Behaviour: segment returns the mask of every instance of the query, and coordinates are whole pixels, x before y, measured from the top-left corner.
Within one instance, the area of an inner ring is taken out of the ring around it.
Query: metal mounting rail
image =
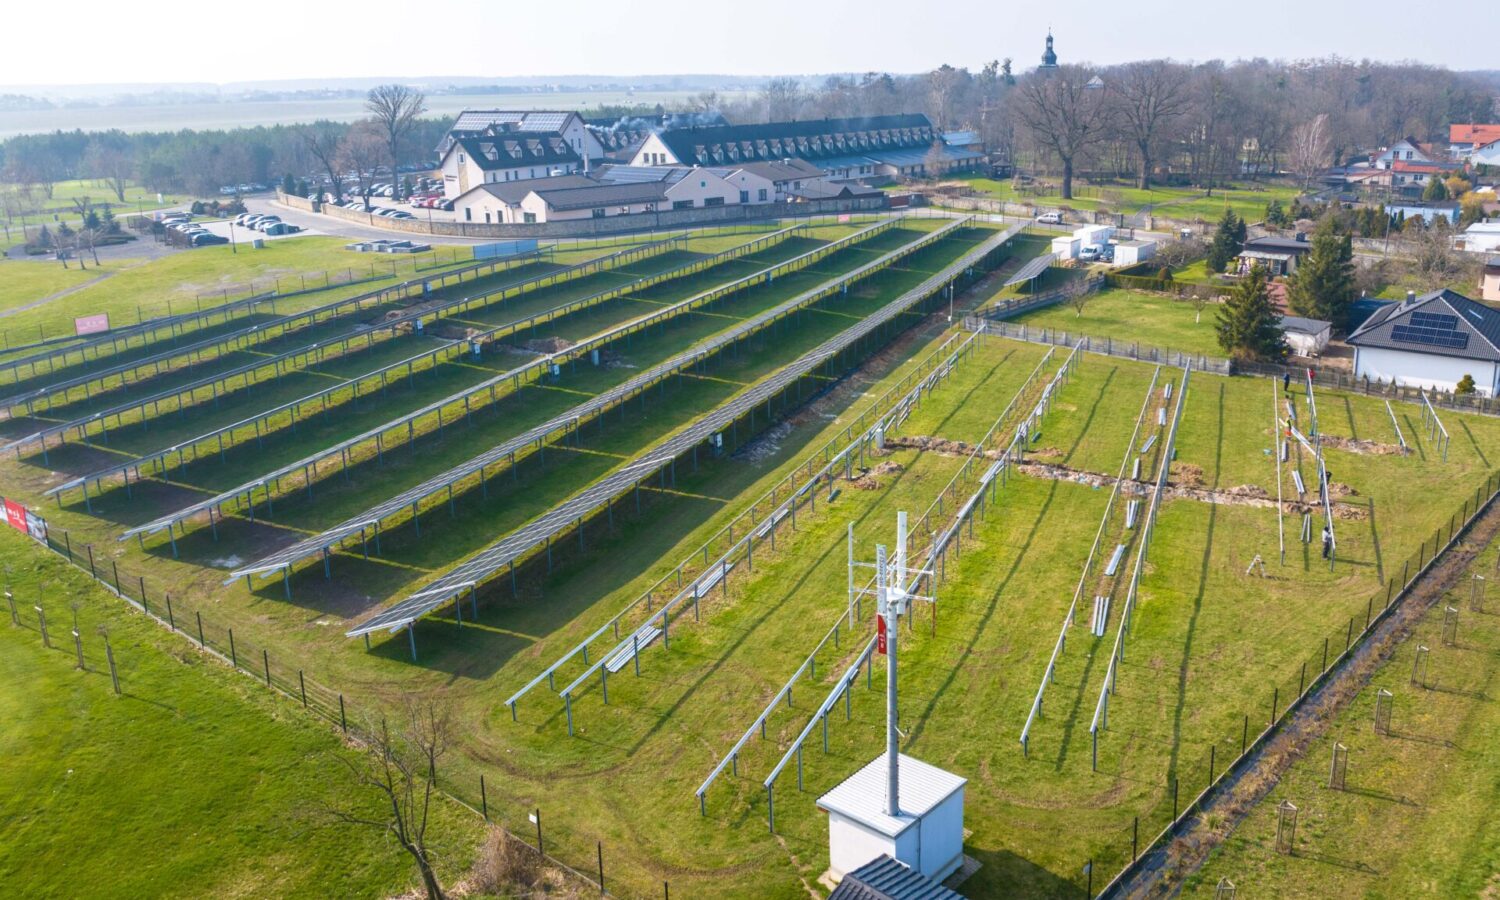
[[[837,635],[842,627],[854,628],[855,611],[852,605],[834,624],[786,681],[730,749],[720,760],[695,792],[700,802],[700,812],[704,808],[706,792],[727,767],[736,766],[738,758],[744,746],[758,730],[764,738],[764,726],[771,713],[785,700],[790,705],[793,687],[808,671],[816,675],[816,657],[831,639],[837,642]],[[964,467],[960,467],[943,491],[948,490],[982,451],[1000,424],[1006,421],[1054,354],[1054,349],[1049,349],[1021,386],[987,433],[976,445]],[[987,490],[1013,450],[1020,435],[1016,435],[1003,458],[995,462],[982,477],[979,489],[956,513],[955,519],[960,521],[968,514],[978,493]],[[944,529],[945,539],[935,543],[932,547],[944,547],[954,530]],[[929,568],[935,554],[929,546],[927,563],[919,568]],[[920,577],[913,577],[910,593],[915,594]],[[873,576],[866,587],[873,585]],[[857,664],[850,671],[857,671]]]
[[[751,532],[763,538],[767,522],[779,523],[816,489],[819,482],[831,477],[833,471],[869,443],[878,431],[887,431],[905,418],[921,396],[931,391],[952,372],[958,362],[973,346],[976,335],[970,332],[942,363],[936,365],[884,413],[875,416],[873,423],[855,435],[849,430],[850,438],[844,447],[835,452],[831,450],[839,438],[834,438],[806,458],[807,475],[801,488],[792,488],[787,498],[778,502],[781,489],[805,468],[801,463],[783,480],[764,493],[743,512],[700,547],[688,554],[676,568],[599,627],[596,631],[556,659],[506,701],[515,718],[517,702],[544,681],[551,684],[556,672],[564,665],[581,654],[587,664],[588,647],[612,629],[618,638],[620,622],[643,604],[650,605],[655,597],[675,576],[678,589],[683,584],[682,571],[701,555],[705,561],[702,572],[694,576],[695,583],[703,572],[725,571],[731,559],[737,557],[748,544]],[[954,334],[917,366],[918,370],[946,352],[961,338]],[[731,542],[729,549],[709,563],[709,549],[727,534]],[[869,410],[877,410],[888,401],[899,385],[891,388],[870,404]],[[745,538],[733,539],[734,527],[746,518],[752,519]],[[771,501],[772,511],[758,522],[754,517],[755,511],[767,498]],[[810,468],[820,455],[824,465],[814,474]]]

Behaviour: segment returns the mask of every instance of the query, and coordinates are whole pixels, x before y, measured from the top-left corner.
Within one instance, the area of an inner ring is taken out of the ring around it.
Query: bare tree
[[[1021,84],[1016,113],[1037,144],[1055,154],[1062,164],[1062,199],[1071,199],[1074,164],[1079,155],[1107,136],[1108,108],[1105,102],[1106,88],[1098,87],[1090,70],[1077,66],[1063,66],[1050,72],[1034,74]]]
[[[1153,160],[1164,130],[1186,113],[1190,106],[1185,68],[1165,60],[1155,60],[1128,64],[1112,77],[1113,95],[1122,132],[1134,146],[1138,154],[1139,170],[1137,186],[1143,190],[1149,187]]]
[[[426,841],[436,784],[436,766],[448,747],[451,725],[446,713],[432,703],[407,698],[404,728],[393,734],[384,719],[374,731],[363,755],[342,754],[337,757],[347,768],[361,796],[374,795],[381,812],[345,808],[329,810],[337,822],[375,829],[390,835],[412,857],[422,879],[428,900],[443,900],[444,893],[433,866],[433,853]]]
[[[957,69],[946,63],[928,73],[927,78],[930,103],[938,130],[947,130],[954,126],[954,108],[960,88],[967,75],[966,71]]]
[[[340,126],[332,122],[321,120],[307,127],[303,135],[308,152],[317,162],[329,179],[331,187],[330,191],[336,201],[343,198],[343,174],[341,170],[341,154],[340,137],[343,130]]]
[[[792,77],[777,77],[769,80],[761,91],[761,95],[769,121],[780,121],[793,119],[797,116],[805,100],[804,92],[800,81]]]
[[[392,178],[399,196],[401,178],[398,174],[402,145],[416,128],[420,116],[427,111],[424,92],[397,83],[374,87],[368,93],[365,106],[383,136],[389,152]]]
[[[1329,166],[1332,160],[1332,139],[1329,129],[1329,115],[1321,113],[1309,121],[1292,130],[1288,160],[1291,169],[1301,180],[1302,186],[1305,190],[1317,175]]]
[[[354,172],[359,194],[368,210],[377,168],[386,149],[373,122],[360,122],[349,129],[339,144],[339,168]]]
[[[93,136],[84,154],[84,165],[90,173],[105,180],[120,203],[125,203],[125,190],[134,169],[134,160],[125,141],[114,139],[115,132]]]

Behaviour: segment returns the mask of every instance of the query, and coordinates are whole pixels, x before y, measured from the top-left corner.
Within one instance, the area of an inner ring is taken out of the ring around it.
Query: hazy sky
[[[197,82],[381,76],[697,73],[769,74],[880,70],[902,72],[927,70],[944,62],[976,68],[991,58],[1015,57],[1019,67],[1035,64],[1050,24],[1063,61],[1110,62],[1167,55],[1181,59],[1341,56],[1387,60],[1414,59],[1462,69],[1499,66],[1492,41],[1465,39],[1417,14],[1411,0],[1139,0],[1093,3],[1018,3],[1007,0],[692,0],[676,3],[634,0],[565,0],[545,4],[527,0],[356,0],[352,4],[322,0],[245,0],[233,3],[150,0],[140,4],[71,0],[64,13],[49,3],[10,3],[3,17],[9,37],[0,56],[0,85],[119,82]],[[1489,25],[1476,30],[1500,34],[1500,12],[1493,7]],[[264,37],[247,30],[251,14]],[[1465,15],[1485,8],[1488,0],[1478,0]]]

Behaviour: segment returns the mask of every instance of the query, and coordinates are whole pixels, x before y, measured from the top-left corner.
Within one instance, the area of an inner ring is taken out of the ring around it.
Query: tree
[[[1106,89],[1091,85],[1094,75],[1090,70],[1077,66],[1062,66],[1047,73],[1037,73],[1028,77],[1018,89],[1019,101],[1016,105],[1016,114],[1038,145],[1056,155],[1062,164],[1062,199],[1071,199],[1075,160],[1089,148],[1106,138],[1109,121],[1109,108],[1105,100]]]
[[[1245,223],[1236,216],[1231,208],[1226,207],[1224,215],[1220,220],[1207,252],[1206,265],[1211,272],[1218,273],[1224,272],[1230,262],[1242,252],[1246,233]]]
[[[297,180],[291,172],[286,172],[281,183],[281,190],[284,194],[291,195],[297,194]]]
[[[90,140],[82,163],[89,173],[106,181],[119,203],[125,203],[125,190],[135,167],[135,161],[129,149],[128,137],[118,132],[96,135]]]
[[[1461,395],[1475,394],[1476,390],[1476,384],[1474,379],[1471,374],[1466,373],[1457,383],[1455,387],[1455,393]]]
[[[1429,202],[1438,202],[1447,200],[1449,196],[1447,189],[1442,179],[1434,176],[1429,178],[1422,195],[1422,200]]]
[[[345,824],[372,828],[389,834],[413,860],[421,877],[428,900],[443,900],[444,893],[433,867],[433,854],[427,842],[430,809],[436,791],[436,765],[448,748],[451,726],[447,715],[430,702],[424,703],[407,697],[404,728],[393,734],[384,720],[374,730],[364,754],[353,756],[344,753],[337,757],[348,770],[354,786],[361,795],[373,795],[379,803],[372,807],[330,809],[331,818]]]
[[[1284,334],[1279,326],[1278,317],[1267,292],[1267,277],[1264,269],[1256,264],[1234,289],[1217,312],[1217,338],[1221,348],[1237,359],[1280,361],[1289,353]]]
[[[1155,60],[1127,64],[1113,77],[1114,97],[1122,132],[1137,150],[1139,167],[1137,185],[1141,189],[1148,189],[1156,149],[1162,138],[1162,133],[1170,124],[1186,114],[1190,107],[1185,68],[1165,60]]]
[[[793,77],[779,77],[768,80],[760,93],[765,106],[765,113],[769,121],[782,121],[795,119],[806,99],[800,80]]]
[[[1458,228],[1466,228],[1470,225],[1483,219],[1485,215],[1485,203],[1479,194],[1471,191],[1460,198],[1460,212],[1457,224]]]
[[[1332,137],[1330,132],[1329,117],[1326,113],[1321,113],[1292,131],[1288,162],[1292,172],[1299,176],[1304,189],[1333,162]]]
[[[1265,215],[1265,223],[1270,226],[1278,228],[1285,227],[1289,222],[1287,214],[1284,206],[1280,200],[1272,200],[1267,205]]]
[[[372,88],[368,93],[365,106],[383,137],[388,149],[393,181],[397,180],[401,156],[401,147],[416,128],[420,116],[427,111],[424,92],[399,84],[388,84]]]
[[[1332,322],[1336,330],[1342,330],[1347,326],[1350,308],[1357,295],[1355,278],[1352,243],[1349,235],[1339,233],[1333,216],[1327,216],[1319,224],[1312,237],[1310,249],[1291,278],[1288,299],[1289,308],[1298,315]]]
[[[358,195],[364,200],[366,209],[369,208],[369,198],[372,192],[376,170],[384,151],[381,137],[371,122],[362,122],[349,129],[340,143],[339,168],[353,172],[358,186]]]
[[[324,120],[310,124],[303,133],[303,140],[308,152],[322,168],[330,183],[330,191],[336,202],[343,199],[343,181],[341,160],[341,139],[346,130],[344,126]]]

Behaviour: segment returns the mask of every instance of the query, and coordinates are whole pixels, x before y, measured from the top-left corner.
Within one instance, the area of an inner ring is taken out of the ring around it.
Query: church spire
[[[1046,39],[1046,48],[1041,58],[1042,62],[1041,68],[1046,69],[1052,69],[1057,67],[1057,56],[1053,48],[1054,39],[1049,27],[1049,29]]]

